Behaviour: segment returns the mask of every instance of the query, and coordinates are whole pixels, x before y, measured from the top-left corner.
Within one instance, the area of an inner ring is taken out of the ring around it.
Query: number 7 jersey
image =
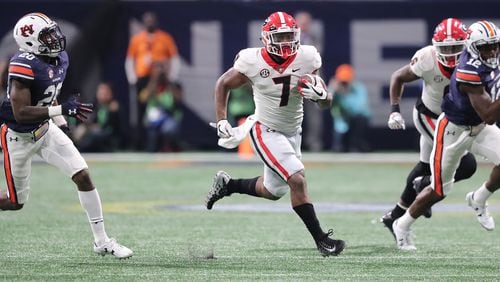
[[[66,76],[68,65],[69,65],[67,53],[64,51],[55,58],[47,58],[57,63],[51,64],[45,61],[42,57],[26,52],[18,52],[11,58],[8,70],[8,83],[7,94],[0,108],[0,116],[10,129],[20,132],[30,132],[35,129],[41,124],[46,121],[42,121],[33,123],[25,123],[21,124],[16,121],[14,117],[10,100],[10,95],[12,79],[17,79],[29,87],[31,94],[31,106],[49,106],[57,97],[62,87],[63,82]]]
[[[281,64],[276,63],[270,56],[264,48],[250,48],[241,50],[236,58],[233,68],[249,78],[252,84],[255,106],[256,106],[255,113],[257,121],[276,131],[284,133],[288,135],[294,134],[300,129],[303,118],[303,99],[298,92],[296,88],[299,77],[305,74],[309,74],[320,68],[322,63],[320,55],[315,47],[307,45],[301,45],[296,54],[290,57]]]

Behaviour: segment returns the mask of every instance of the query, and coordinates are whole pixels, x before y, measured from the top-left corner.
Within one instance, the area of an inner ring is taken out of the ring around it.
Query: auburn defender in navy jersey
[[[469,206],[476,212],[477,220],[488,231],[494,230],[495,224],[493,219],[488,212],[486,200],[500,187],[500,129],[494,124],[500,116],[500,102],[498,98],[500,83],[499,58],[500,30],[490,21],[480,21],[471,25],[468,30],[467,49],[462,53],[457,67],[450,80],[450,91],[443,99],[442,108],[443,112],[438,118],[431,157],[432,182],[430,186],[424,189],[402,217],[393,222],[393,228],[399,248],[403,250],[412,250],[416,249],[411,239],[410,226],[424,211],[435,203],[443,199],[453,186],[455,173],[461,158],[467,151],[480,155],[494,164],[489,178],[482,186],[466,195],[466,200]]]
[[[93,251],[102,255],[111,254],[118,258],[126,258],[132,256],[132,251],[109,238],[105,231],[100,197],[91,180],[87,164],[73,144],[60,127],[67,127],[65,116],[71,116],[83,121],[92,110],[93,105],[80,103],[73,97],[60,105],[57,104],[57,98],[65,78],[69,63],[65,50],[66,41],[57,24],[45,15],[40,13],[31,13],[21,18],[14,27],[14,37],[20,51],[11,58],[8,70],[8,84],[7,95],[0,109],[0,114],[4,122],[1,128],[1,143],[4,155],[4,166],[7,183],[7,193],[0,196],[0,210],[20,210],[28,199],[30,188],[31,161],[33,156],[37,155],[50,164],[58,168],[76,183],[80,201],[87,214],[94,237]]]
[[[442,113],[441,106],[444,94],[449,88],[451,76],[458,62],[459,56],[466,47],[467,30],[460,20],[453,18],[448,18],[441,21],[436,27],[432,39],[432,44],[417,51],[409,64],[397,70],[392,74],[390,84],[390,96],[392,110],[388,122],[389,129],[398,130],[405,130],[405,122],[399,111],[399,104],[405,84],[420,79],[423,83],[422,93],[417,101],[413,110],[413,122],[420,135],[420,160],[406,178],[406,184],[398,202],[391,211],[387,213],[381,218],[381,222],[388,228],[393,235],[392,225],[395,220],[403,215],[421,190],[429,185],[431,180],[430,156],[432,149],[437,118]],[[462,159],[455,175],[455,181],[470,178],[476,170],[477,164],[473,154],[467,153]],[[424,213],[424,217],[431,217],[431,209]]]

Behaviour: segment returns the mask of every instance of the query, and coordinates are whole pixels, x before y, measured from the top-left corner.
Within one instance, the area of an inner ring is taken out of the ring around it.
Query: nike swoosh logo
[[[336,246],[332,248],[326,248],[325,246],[325,249],[329,252],[335,252],[336,248]]]
[[[317,92],[314,88],[310,88],[320,97],[322,97],[324,93],[322,92]]]
[[[292,69],[292,72],[295,72],[301,69],[299,68],[295,69]]]

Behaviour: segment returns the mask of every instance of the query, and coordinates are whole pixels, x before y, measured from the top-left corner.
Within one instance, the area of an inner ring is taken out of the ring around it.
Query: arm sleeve
[[[315,52],[314,53],[313,64],[314,70],[320,69],[322,65],[322,59],[320,53],[315,49],[317,48],[313,47]]]
[[[33,81],[35,76],[34,71],[31,66],[25,62],[21,61],[15,61],[15,60],[10,62],[8,70],[8,76],[12,78],[16,78],[22,81],[26,80],[27,81]]]
[[[172,36],[168,33],[165,32],[164,35],[165,43],[168,53],[169,59],[178,55],[178,49],[176,45],[175,41]]]
[[[129,58],[133,59],[135,57],[137,48],[137,41],[136,37],[132,37],[130,40],[129,45],[127,51],[127,58]]]
[[[481,85],[482,83],[479,75],[477,71],[472,68],[457,68],[456,71],[456,81],[459,82],[466,83],[474,85]]]

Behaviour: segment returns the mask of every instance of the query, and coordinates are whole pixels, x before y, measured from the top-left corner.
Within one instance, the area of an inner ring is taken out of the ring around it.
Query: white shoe
[[[490,231],[494,230],[495,226],[495,224],[494,220],[487,210],[487,203],[483,206],[474,201],[473,196],[474,192],[469,192],[466,196],[466,200],[468,204],[476,213],[477,219],[483,228],[484,228],[489,231]]]
[[[411,230],[406,230],[402,229],[397,226],[398,220],[395,220],[392,226],[394,234],[396,238],[396,241],[398,249],[405,251],[413,251],[417,249],[413,242],[412,234]]]
[[[128,248],[117,243],[115,239],[111,238],[106,242],[99,246],[94,242],[94,252],[103,256],[107,254],[109,254],[113,255],[117,258],[122,259],[131,257],[133,254],[132,250]]]

